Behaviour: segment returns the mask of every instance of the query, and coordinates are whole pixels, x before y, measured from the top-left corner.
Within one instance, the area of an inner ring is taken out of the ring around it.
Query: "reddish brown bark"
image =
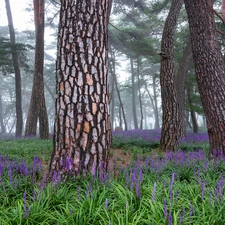
[[[39,118],[39,133],[41,139],[49,139],[49,131],[47,111],[45,102],[44,89],[44,32],[44,0],[33,0],[34,9],[35,31],[36,37],[35,35],[36,40],[35,45],[35,59],[34,74],[32,91],[30,104],[26,123],[25,136],[35,136],[37,128],[37,122]]]
[[[168,16],[165,23],[161,44],[161,57],[160,80],[161,87],[162,109],[163,113],[162,120],[162,127],[160,143],[160,148],[164,151],[173,151],[177,148],[178,142],[178,110],[177,95],[175,81],[174,58],[174,35],[178,18],[182,4],[183,0],[173,0]]]
[[[195,69],[197,78],[198,86],[206,118],[208,131],[211,154],[215,156],[225,153],[225,82],[225,67],[223,58],[218,41],[213,14],[213,0],[185,0],[185,5],[188,16],[191,37],[193,57],[195,65]]]
[[[50,164],[49,175],[51,177],[54,171],[63,174],[69,173],[74,174],[86,173],[86,171],[95,172],[100,165],[102,169],[107,169],[111,139],[111,133],[109,113],[108,80],[108,25],[110,5],[109,1],[105,0],[100,1],[78,0],[70,1],[62,0],[61,3],[59,28],[58,39],[58,47],[56,71],[57,75],[56,79],[56,103],[55,116],[54,139],[54,148]]]

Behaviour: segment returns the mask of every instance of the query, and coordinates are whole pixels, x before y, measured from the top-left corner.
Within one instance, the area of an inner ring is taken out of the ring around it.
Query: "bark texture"
[[[208,131],[211,154],[217,156],[225,153],[225,67],[218,40],[215,27],[215,23],[213,15],[213,0],[185,0],[185,5],[188,16],[191,37],[193,57],[195,65],[195,69],[197,78],[198,86],[206,119]]]
[[[186,46],[183,52],[183,55],[181,61],[179,62],[179,66],[176,75],[176,84],[177,96],[178,106],[179,104],[178,111],[178,117],[179,117],[178,121],[179,125],[178,124],[179,129],[178,131],[179,137],[185,137],[186,135],[185,113],[185,91],[186,83],[188,72],[192,59],[192,55],[191,42],[190,38],[189,38]]]
[[[108,80],[108,22],[111,5],[110,1],[104,0],[100,1],[96,0],[89,1],[79,0],[62,0],[61,3],[59,28],[58,39],[58,46],[56,72],[56,91],[54,139],[54,148],[50,164],[49,176],[56,172],[62,174],[71,174],[78,175],[87,171],[95,173],[98,167],[107,171],[109,155],[109,149],[111,142],[111,133],[109,111]]]
[[[16,46],[15,33],[12,16],[11,11],[10,4],[9,0],[5,0],[8,22],[10,36],[11,46],[12,56],[14,72],[15,72],[15,82],[16,102],[16,129],[15,136],[17,137],[21,137],[22,135],[23,127],[23,123],[22,104],[22,95],[21,80],[21,76],[19,62]]]
[[[161,92],[163,117],[162,115],[162,129],[160,143],[160,148],[164,151],[174,151],[178,144],[178,110],[177,95],[175,81],[174,58],[174,35],[177,22],[177,19],[179,15],[183,0],[173,0],[168,16],[165,23],[161,44],[161,59],[160,78]]]
[[[48,118],[46,106],[45,102],[44,87],[44,30],[44,0],[33,0],[34,8],[35,31],[36,35],[35,38],[36,43],[35,44],[35,61],[34,72],[32,92],[31,97],[29,109],[26,123],[25,136],[36,136],[38,118],[39,120],[39,134],[41,139],[49,139],[49,133]]]

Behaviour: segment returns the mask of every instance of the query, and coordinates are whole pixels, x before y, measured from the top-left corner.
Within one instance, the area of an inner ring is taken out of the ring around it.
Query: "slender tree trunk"
[[[112,66],[111,64],[109,65],[111,73],[113,77],[114,82],[117,93],[118,98],[120,105],[119,110],[123,111],[122,112],[123,118],[125,129],[126,131],[127,129],[127,123],[124,109],[122,101],[120,94],[120,93],[117,80],[115,69],[115,52],[114,54],[111,50],[111,58],[113,59],[112,62]],[[120,118],[121,128],[122,126],[122,121]]]
[[[61,4],[59,25],[57,57],[56,71],[57,75],[56,86],[57,97],[56,102],[54,136],[54,147],[50,164],[49,172],[49,176],[52,177],[53,173],[59,173],[63,175],[70,174],[79,175],[88,171],[95,173],[98,168],[107,170],[109,155],[109,149],[111,142],[111,133],[109,111],[108,78],[108,31],[109,11],[111,7],[111,2],[104,0],[100,1],[78,0],[69,1],[62,0]]]
[[[173,0],[172,3],[169,14],[166,20],[163,32],[162,40],[161,45],[161,59],[160,80],[161,88],[162,108],[163,112],[162,121],[162,128],[160,144],[160,148],[164,151],[173,151],[177,148],[178,144],[178,110],[177,95],[175,83],[174,58],[174,35],[178,18],[182,4],[183,0]]]
[[[157,98],[156,83],[156,76],[154,73],[153,78],[153,94],[154,106],[155,106],[154,110],[155,118],[155,122],[154,127],[155,129],[160,128],[159,119],[159,115],[158,102]]]
[[[12,56],[13,64],[15,75],[15,82],[16,102],[16,130],[15,135],[16,137],[20,137],[22,136],[23,126],[23,119],[22,106],[22,102],[21,91],[22,93],[21,86],[21,74],[20,72],[19,61],[16,46],[15,33],[12,16],[11,11],[10,4],[9,0],[5,0],[8,22],[10,36],[11,46]]]
[[[178,129],[179,135],[181,137],[185,137],[186,135],[185,113],[185,89],[188,72],[192,59],[192,52],[191,45],[191,41],[189,38],[186,46],[183,52],[183,55],[178,68],[176,75],[176,84],[177,96],[178,106],[179,104],[178,111],[178,117],[179,115],[178,123],[180,123],[178,127],[179,127],[179,131]]]
[[[155,126],[158,124],[156,123],[159,122],[157,119],[158,112],[155,111],[157,111],[155,105],[155,103],[152,96],[151,95],[151,94],[147,87],[147,85],[145,82],[145,88],[147,92],[149,98],[151,102],[151,106],[152,104],[154,114],[155,122],[154,128],[160,128]]]
[[[132,110],[133,114],[134,128],[137,129],[138,129],[137,115],[136,110],[136,92],[135,79],[135,75],[133,63],[133,59],[131,57],[130,62],[131,68],[132,84]]]
[[[33,0],[34,8],[35,30],[36,35],[35,56],[35,63],[33,83],[30,105],[28,113],[25,132],[25,136],[34,135],[35,137],[37,128],[37,122],[39,118],[39,134],[41,139],[49,139],[49,131],[48,118],[46,106],[45,102],[44,85],[44,28],[44,0]]]
[[[185,0],[185,5],[188,16],[191,37],[193,57],[194,60],[198,86],[206,118],[208,131],[211,155],[214,156],[225,155],[225,105],[224,101],[225,97],[225,66],[218,41],[213,13],[213,0]]]
[[[192,123],[193,131],[194,133],[198,133],[198,125],[195,112],[193,109],[193,105],[192,96],[193,90],[191,86],[189,84],[187,87],[187,99],[190,111]]]
[[[137,57],[137,70],[138,86],[138,94],[139,98],[140,112],[141,116],[140,121],[140,128],[142,131],[143,127],[143,108],[142,104],[141,91],[140,76],[140,60],[138,56]]]
[[[0,92],[0,118],[1,132],[0,131],[1,134],[5,134],[6,132],[5,125],[4,124],[3,111],[3,107],[2,100],[1,89]]]

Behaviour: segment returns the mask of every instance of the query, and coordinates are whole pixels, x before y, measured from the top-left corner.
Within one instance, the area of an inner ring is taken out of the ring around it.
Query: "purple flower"
[[[141,196],[140,192],[140,188],[139,183],[140,182],[136,181],[136,196],[139,197]]]
[[[71,208],[70,210],[70,215],[71,217],[73,212]]]
[[[107,212],[108,210],[108,199],[106,197],[105,204],[105,208]]]
[[[140,184],[143,180],[143,178],[142,167],[140,167],[139,174],[139,178]]]
[[[204,190],[205,186],[203,182],[202,181],[201,185],[202,199],[203,202],[204,200]]]
[[[164,216],[165,220],[167,216],[167,206],[166,199],[164,199]]]
[[[156,192],[156,182],[154,182],[154,186],[152,192],[152,201],[153,203],[155,198]]]
[[[9,176],[10,184],[12,184],[12,180],[13,174],[12,167],[9,167]]]
[[[172,205],[173,192],[173,188],[174,178],[175,174],[173,172],[170,184],[170,205]]]
[[[170,210],[168,220],[168,225],[172,225],[172,214]]]
[[[26,212],[27,207],[26,194],[26,190],[23,195],[24,203],[24,212]]]

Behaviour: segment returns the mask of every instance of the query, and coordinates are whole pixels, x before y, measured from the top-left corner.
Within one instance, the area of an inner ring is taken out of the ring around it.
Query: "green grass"
[[[173,225],[184,224],[202,225],[200,224],[217,225],[224,224],[225,218],[224,184],[223,177],[225,170],[224,160],[209,160],[200,154],[192,160],[192,154],[198,154],[196,149],[190,152],[187,144],[186,157],[182,159],[183,152],[167,160],[164,155],[155,159],[146,157],[156,147],[154,143],[141,143],[140,139],[129,141],[123,144],[124,151],[130,151],[137,155],[144,154],[143,161],[134,162],[132,167],[120,170],[119,166],[116,178],[113,173],[107,174],[108,178],[104,182],[89,175],[81,178],[72,178],[58,184],[54,183],[43,183],[43,174],[39,172],[32,172],[32,165],[34,156],[44,159],[49,161],[52,149],[52,140],[26,139],[0,140],[0,163],[2,170],[0,177],[0,225],[51,224],[97,225],[168,225],[171,216]],[[28,164],[30,173],[26,175],[21,173],[19,169],[23,160]],[[4,156],[13,161],[4,161]],[[10,179],[10,167],[13,173]],[[175,175],[171,186],[173,172]],[[204,147],[207,152],[207,144]],[[166,203],[166,215],[165,212],[165,201]],[[13,166],[16,160],[18,163]],[[189,146],[193,149],[193,144]],[[126,150],[125,146],[130,146]]]

